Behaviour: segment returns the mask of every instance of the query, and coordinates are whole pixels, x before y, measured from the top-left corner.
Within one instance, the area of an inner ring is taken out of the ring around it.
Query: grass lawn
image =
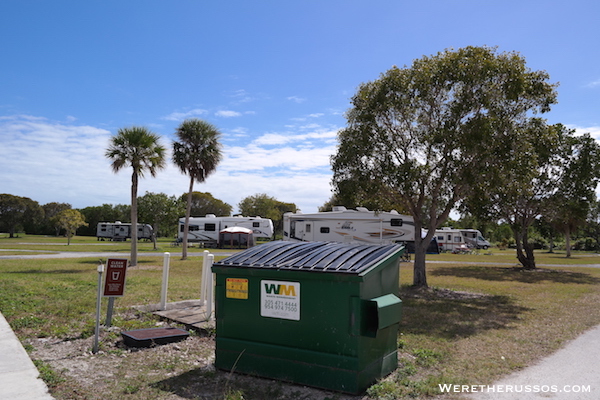
[[[600,256],[592,254],[576,254],[569,260],[562,254],[536,253],[539,271],[523,271],[513,268],[517,263],[513,251],[492,250],[492,254],[466,255],[443,254],[428,256],[427,274],[430,290],[416,290],[410,287],[412,280],[412,264],[402,264],[400,277],[403,314],[398,341],[401,365],[393,374],[370,388],[367,393],[371,399],[425,398],[439,394],[438,384],[460,384],[477,385],[490,384],[503,375],[522,368],[551,353],[587,329],[600,323],[600,268],[586,267],[591,264],[600,264]],[[93,336],[98,258],[84,259],[0,260],[0,309],[20,339],[47,337],[72,339]],[[162,271],[162,257],[143,255],[152,250],[152,244],[141,244],[139,266],[129,269],[125,297],[117,299],[113,324],[124,330],[155,326],[156,320],[147,315],[132,317],[131,306],[159,302]],[[71,251],[122,251],[126,256],[130,243],[96,242],[95,238],[75,237],[70,246],[66,246],[66,238],[28,237],[14,239],[0,238],[0,249]],[[172,256],[168,301],[174,301],[198,298],[201,274],[201,249],[190,249],[192,256],[186,262]],[[136,393],[114,392],[112,398],[168,398],[168,393],[159,391],[150,377],[135,381]],[[242,386],[237,391],[244,399],[261,398]],[[170,241],[159,242],[159,251],[181,251],[170,246]],[[72,398],[65,395],[50,382],[55,398]],[[122,384],[126,386],[128,377],[124,375]],[[335,394],[330,394],[330,398],[342,398]]]

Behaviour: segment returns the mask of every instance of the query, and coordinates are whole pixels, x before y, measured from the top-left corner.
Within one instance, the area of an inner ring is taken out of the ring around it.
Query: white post
[[[207,301],[206,308],[206,321],[210,320],[212,314],[213,306],[213,292],[214,288],[213,281],[213,275],[211,269],[214,262],[214,255],[209,253],[208,258],[208,264],[207,273],[205,276],[207,281],[206,300]]]
[[[95,355],[98,352],[99,340],[99,335],[100,315],[101,309],[102,287],[102,277],[104,270],[104,265],[100,264],[97,268],[98,276],[98,288],[96,308],[96,317],[95,336],[93,350],[92,350]]]
[[[170,253],[165,251],[164,256],[163,269],[162,284],[161,291],[160,310],[162,311],[166,310],[167,292],[170,261]]]
[[[206,272],[209,267],[208,266],[208,257],[210,253],[208,250],[204,250],[203,253],[203,264],[201,277],[200,298],[200,306],[203,306],[205,301],[207,288],[206,283],[207,279],[206,278]]]

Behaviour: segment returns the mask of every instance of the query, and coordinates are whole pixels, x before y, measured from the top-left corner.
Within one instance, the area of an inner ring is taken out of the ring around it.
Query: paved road
[[[491,385],[483,387],[463,388],[456,388],[458,392],[465,393],[468,388],[473,393],[466,398],[473,400],[538,400],[545,399],[568,400],[595,400],[600,399],[600,325],[589,330],[552,355],[542,360],[537,364],[510,375]]]

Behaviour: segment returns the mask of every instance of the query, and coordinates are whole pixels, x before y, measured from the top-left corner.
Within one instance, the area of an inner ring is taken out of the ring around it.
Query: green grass
[[[438,384],[484,385],[492,383],[501,376],[522,368],[551,353],[587,329],[600,323],[600,269],[582,266],[586,264],[600,264],[600,256],[578,253],[568,260],[563,254],[536,253],[538,264],[553,265],[534,271],[525,271],[515,268],[514,251],[493,250],[491,255],[461,255],[445,254],[429,256],[428,273],[429,290],[416,290],[409,286],[412,281],[412,264],[401,264],[400,277],[403,313],[398,342],[400,365],[395,372],[369,389],[368,394],[372,399],[427,398],[440,394]],[[3,260],[0,264],[0,310],[22,340],[37,337],[79,338],[93,335],[98,259]],[[162,273],[162,257],[142,255],[137,267],[129,269],[125,296],[116,300],[114,324],[124,330],[155,326],[156,319],[132,311],[131,306],[159,302]],[[217,381],[223,376],[210,371],[191,369],[184,373],[176,358],[165,358],[146,365],[148,377],[127,378],[126,371],[106,398],[167,398],[174,387],[155,377],[156,374],[175,374],[168,382],[175,382],[182,393],[188,380]],[[201,275],[200,249],[195,249],[191,259],[184,261],[172,256],[168,301],[198,298]],[[234,385],[226,386],[220,398],[261,399],[267,389],[249,386],[241,379]],[[55,238],[26,237],[13,239],[0,238],[0,248],[15,248],[13,241],[28,241],[30,250],[45,250],[47,245],[32,244],[42,241],[58,247]],[[105,242],[107,246],[96,245],[95,238],[76,238],[81,246],[72,245],[70,250],[88,248],[127,252],[129,244]],[[65,376],[42,363],[37,363],[50,385],[61,386]],[[164,241],[160,246],[165,251],[181,251]],[[280,392],[281,383],[268,381],[272,391]],[[57,391],[56,398],[69,398],[73,393]],[[343,398],[335,393],[330,398]]]
[[[71,244],[67,245],[67,237],[32,235],[21,235],[15,238],[9,238],[5,235],[0,236],[0,250],[32,250],[40,252],[121,252],[126,253],[131,251],[131,241],[124,242],[98,241],[95,237],[81,236],[76,236],[71,239]],[[151,252],[181,252],[181,246],[172,246],[173,238],[158,238],[156,250],[151,242],[143,241],[138,242],[138,253]],[[188,253],[200,253],[205,250],[197,245],[188,248]],[[211,249],[212,252],[217,253],[221,250]],[[0,255],[4,255],[11,254],[2,251]],[[22,254],[17,252],[13,252],[13,254]]]

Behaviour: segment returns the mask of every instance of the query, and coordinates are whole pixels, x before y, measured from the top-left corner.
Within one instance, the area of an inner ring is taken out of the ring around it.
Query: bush
[[[576,240],[572,246],[572,250],[592,251],[596,250],[598,247],[598,243],[595,238],[587,237],[585,238],[581,238]]]

